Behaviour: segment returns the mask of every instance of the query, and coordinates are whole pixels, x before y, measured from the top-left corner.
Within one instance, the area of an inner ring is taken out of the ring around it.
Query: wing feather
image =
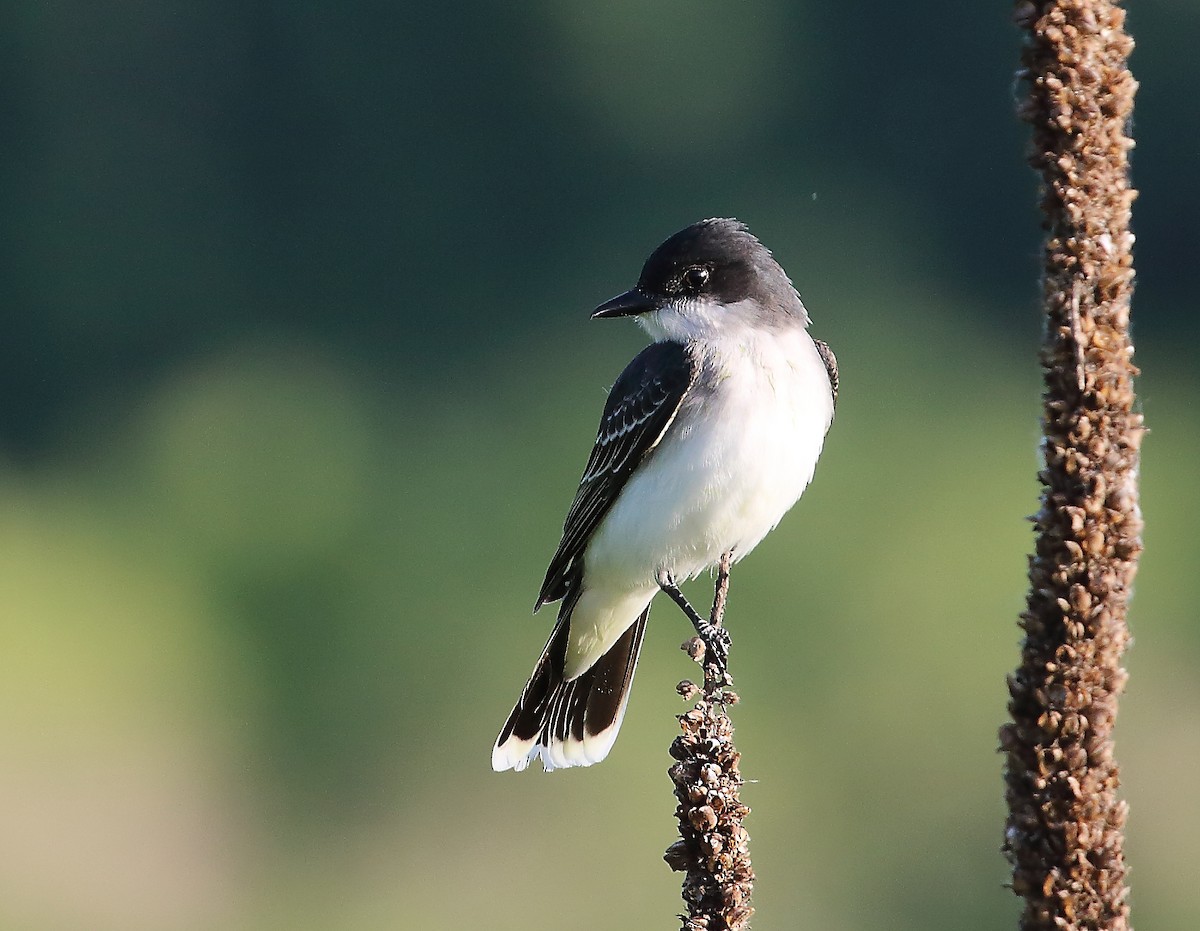
[[[825,366],[831,387],[833,400],[835,407],[838,399],[839,383],[839,375],[837,361],[835,356],[828,344],[820,340],[814,339],[814,343]]]
[[[579,572],[581,558],[594,531],[609,510],[632,473],[661,440],[695,379],[696,367],[686,347],[681,343],[666,341],[652,344],[631,361],[610,392],[598,429],[596,441],[583,473],[580,485],[565,521],[562,539],[549,565],[536,606],[564,597]]]

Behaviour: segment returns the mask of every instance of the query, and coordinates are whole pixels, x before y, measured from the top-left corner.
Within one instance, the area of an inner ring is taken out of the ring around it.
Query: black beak
[[[634,288],[609,300],[597,307],[591,315],[592,319],[619,317],[637,315],[655,310],[657,306],[652,297],[639,289]]]

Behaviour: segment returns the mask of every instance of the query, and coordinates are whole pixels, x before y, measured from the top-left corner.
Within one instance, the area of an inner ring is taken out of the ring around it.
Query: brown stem
[[[713,606],[710,615],[710,623],[715,627],[722,627],[728,595],[730,567],[732,556],[732,552],[727,552],[722,555],[718,565],[715,585]]]
[[[669,748],[675,762],[668,772],[675,786],[680,837],[663,856],[672,869],[685,872],[681,893],[688,911],[682,918],[682,931],[738,931],[748,927],[753,908],[749,905],[754,877],[748,850],[749,837],[741,823],[750,811],[740,800],[740,754],[733,743],[733,726],[725,709],[739,700],[727,671],[723,674],[715,663],[707,661],[698,636],[684,643],[682,648],[705,669],[703,691],[688,679],[679,683],[678,692],[688,699],[700,696],[693,709],[678,718],[682,731]],[[731,554],[724,554],[719,565],[710,622],[718,628],[723,622],[728,590]]]
[[[1126,678],[1119,659],[1128,641],[1125,611],[1141,545],[1137,474],[1143,420],[1135,408],[1129,318],[1133,273],[1127,153],[1134,143],[1126,134],[1136,84],[1125,64],[1133,44],[1124,30],[1124,13],[1113,0],[1020,0],[1015,19],[1027,33],[1021,75],[1029,87],[1018,113],[1034,126],[1031,163],[1041,174],[1045,240],[1043,291],[1047,322],[1042,351],[1044,384],[1042,499],[1035,521],[1037,540],[1029,568],[1030,590],[1021,624],[1025,632],[1020,666],[1009,680],[1011,722],[1001,729],[1008,807],[1005,851],[1013,867],[1013,891],[1024,898],[1023,931],[1127,931],[1129,923],[1122,834],[1126,814],[1111,740],[1119,696]]]

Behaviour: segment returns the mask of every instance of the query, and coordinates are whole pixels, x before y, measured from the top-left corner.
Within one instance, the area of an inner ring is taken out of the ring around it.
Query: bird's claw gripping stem
[[[724,627],[716,625],[699,614],[690,604],[670,574],[660,570],[656,580],[659,586],[680,608],[692,624],[705,647],[705,665],[710,663],[716,667],[719,673],[724,673],[726,669],[731,641],[730,635]]]

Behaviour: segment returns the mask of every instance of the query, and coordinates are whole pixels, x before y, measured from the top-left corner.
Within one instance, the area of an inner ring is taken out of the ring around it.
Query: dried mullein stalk
[[[683,647],[704,669],[703,688],[685,679],[677,689],[686,700],[699,697],[693,709],[679,717],[682,732],[669,749],[675,761],[668,772],[675,786],[680,837],[663,856],[672,869],[686,873],[681,890],[688,914],[681,915],[683,931],[738,931],[748,927],[753,910],[749,902],[754,878],[748,848],[749,838],[742,823],[749,810],[739,799],[743,780],[739,770],[740,754],[733,743],[733,725],[724,709],[738,701],[730,677],[705,655],[702,642],[695,637]],[[727,553],[719,566],[711,621],[714,627],[721,627],[728,587],[729,557]]]
[[[1128,182],[1128,128],[1136,83],[1125,65],[1133,43],[1124,30],[1124,11],[1110,0],[1021,0],[1014,15],[1026,34],[1021,76],[1028,92],[1018,111],[1033,127],[1031,164],[1041,173],[1045,243],[1044,298],[1047,322],[1042,354],[1045,381],[1042,501],[1036,517],[1036,552],[1031,558],[1021,664],[1009,681],[1011,722],[1001,729],[1008,815],[1005,850],[1013,869],[1013,891],[1025,900],[1020,928],[1125,931],[1129,926],[1122,833],[1127,807],[1118,797],[1118,769],[1113,756],[1112,730],[1125,675],[1119,660],[1128,640],[1126,609],[1141,544],[1137,486],[1138,451],[1144,428],[1135,404],[1129,318],[1133,279],[1130,207],[1135,195]]]

